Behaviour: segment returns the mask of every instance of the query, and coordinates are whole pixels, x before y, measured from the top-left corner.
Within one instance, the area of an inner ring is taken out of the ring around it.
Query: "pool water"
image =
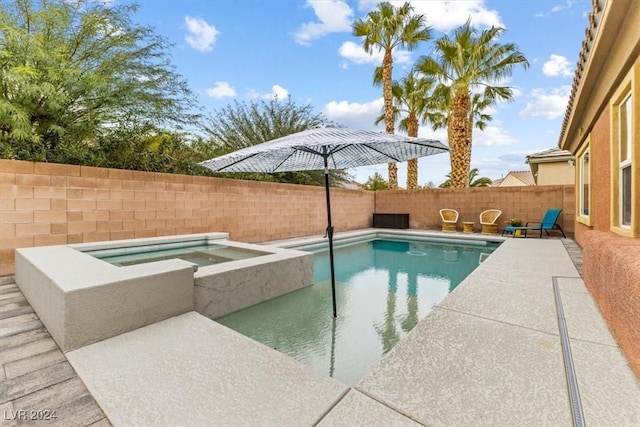
[[[476,246],[404,241],[373,240],[336,248],[335,255],[336,291],[338,318],[333,319],[328,251],[316,252],[314,266],[314,285],[290,293],[217,319],[216,321],[306,364],[348,385],[352,386],[426,315],[434,305],[439,303],[495,249],[497,245]]]
[[[220,244],[178,244],[164,244],[110,249],[85,252],[91,255],[117,266],[125,266],[158,261],[177,258],[194,263],[200,267],[264,255],[269,253],[242,248],[238,248]]]

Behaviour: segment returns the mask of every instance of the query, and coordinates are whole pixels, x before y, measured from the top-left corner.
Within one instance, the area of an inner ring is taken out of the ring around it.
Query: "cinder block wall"
[[[519,218],[525,221],[540,221],[549,207],[563,209],[558,222],[566,233],[573,234],[575,212],[574,185],[560,185],[556,186],[508,187],[495,187],[456,189],[432,189],[376,192],[376,212],[385,213],[410,213],[410,228],[438,229],[441,225],[439,210],[444,207],[457,210],[460,214],[458,226],[461,231],[463,221],[475,221],[476,232],[480,229],[479,214],[486,209],[501,209],[502,214],[498,221],[499,229],[503,228],[505,219]]]
[[[256,242],[323,233],[326,226],[325,192],[323,187],[292,185],[67,165],[6,160],[0,160],[0,275],[14,273],[14,248],[219,231],[228,232],[233,240]],[[564,208],[561,224],[569,234],[573,232],[574,201],[573,186],[548,186],[544,187],[527,187],[367,192],[332,188],[333,221],[337,231],[371,227],[372,212],[410,213],[411,228],[440,229],[439,208],[446,207],[457,209],[461,213],[460,222],[474,220],[479,231],[478,215],[483,209],[496,208],[503,210],[501,220],[516,217],[532,221],[540,220],[547,208],[560,207]]]
[[[255,242],[324,233],[326,226],[326,201],[323,187],[293,185],[201,177],[56,164],[5,160],[0,160],[0,275],[14,273],[14,248],[219,231],[229,233],[231,239],[248,242]],[[332,188],[333,223],[337,231],[370,227],[375,195],[371,192]]]

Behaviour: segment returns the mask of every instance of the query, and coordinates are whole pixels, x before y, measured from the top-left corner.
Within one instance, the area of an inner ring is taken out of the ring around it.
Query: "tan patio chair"
[[[449,231],[453,232],[457,231],[457,223],[459,215],[457,211],[453,209],[443,209],[439,210],[442,221],[442,231]]]
[[[502,214],[501,210],[493,209],[483,211],[480,215],[481,233],[486,234],[497,234],[497,220],[500,216]]]

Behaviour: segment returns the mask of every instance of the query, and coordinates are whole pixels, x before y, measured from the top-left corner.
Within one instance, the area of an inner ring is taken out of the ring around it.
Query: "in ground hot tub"
[[[91,250],[83,252],[119,267],[178,258],[194,264],[199,267],[212,265],[260,256],[269,255],[271,252],[235,247],[225,242],[221,243],[212,243],[201,240],[144,245],[131,247]]]
[[[16,282],[62,350],[67,351],[193,310],[208,316],[220,316],[311,284],[313,273],[313,254],[295,250],[229,241],[227,233],[207,233],[201,234],[68,245],[16,249]]]

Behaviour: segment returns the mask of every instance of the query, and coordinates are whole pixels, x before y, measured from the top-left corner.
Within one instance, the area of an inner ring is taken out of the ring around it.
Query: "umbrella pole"
[[[329,241],[330,272],[331,272],[332,299],[333,305],[333,317],[336,318],[337,316],[336,295],[335,286],[334,258],[333,247],[333,229],[331,217],[330,192],[329,187],[329,173],[327,156],[325,155],[324,159],[325,171],[325,187],[326,197],[327,213],[328,225],[326,230]]]

